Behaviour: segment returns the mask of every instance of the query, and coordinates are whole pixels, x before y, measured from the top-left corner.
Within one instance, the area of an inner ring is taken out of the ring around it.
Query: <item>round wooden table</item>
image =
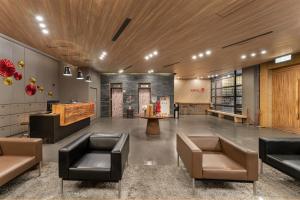
[[[141,116],[141,118],[146,119],[147,119],[147,126],[146,133],[149,135],[159,135],[160,133],[159,120],[162,119],[166,118],[168,117],[160,116]]]

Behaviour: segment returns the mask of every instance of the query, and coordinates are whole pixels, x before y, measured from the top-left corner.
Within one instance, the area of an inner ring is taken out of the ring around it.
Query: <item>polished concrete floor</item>
[[[258,137],[300,137],[299,135],[283,132],[275,129],[263,128],[259,128],[245,124],[238,124],[226,119],[220,119],[216,117],[207,115],[202,115],[200,116],[181,116],[180,119],[165,119],[160,121],[161,133],[159,136],[148,136],[145,134],[146,126],[146,120],[138,118],[133,119],[113,118],[101,118],[96,120],[88,127],[66,138],[55,144],[45,144],[43,149],[44,161],[53,161],[57,162],[58,156],[58,149],[69,143],[84,134],[91,132],[128,132],[130,135],[130,148],[129,163],[133,164],[152,165],[167,165],[176,163],[176,150],[175,146],[176,142],[176,133],[181,132],[187,134],[219,134],[247,148],[258,151]]]

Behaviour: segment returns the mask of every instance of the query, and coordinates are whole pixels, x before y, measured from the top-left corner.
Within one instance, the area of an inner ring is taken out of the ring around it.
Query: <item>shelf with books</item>
[[[220,110],[226,112],[241,113],[242,111],[242,70],[238,70],[240,71],[236,71],[222,75],[218,77],[211,79],[211,100],[213,108],[213,109]]]

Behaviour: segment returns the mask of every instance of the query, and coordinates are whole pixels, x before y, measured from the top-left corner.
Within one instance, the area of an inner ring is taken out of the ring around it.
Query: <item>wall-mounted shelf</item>
[[[242,113],[242,70],[238,70],[240,71],[236,71],[216,77],[211,80],[211,99],[213,107],[214,110],[218,110],[240,114]]]

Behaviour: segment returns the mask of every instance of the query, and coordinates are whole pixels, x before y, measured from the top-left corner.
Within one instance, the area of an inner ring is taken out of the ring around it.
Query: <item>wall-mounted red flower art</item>
[[[22,78],[22,74],[18,72],[15,72],[14,75],[14,79],[17,80],[21,80]]]
[[[5,78],[13,76],[16,70],[14,65],[10,60],[6,59],[0,59],[0,75],[4,77]]]
[[[35,94],[37,90],[36,85],[35,85],[31,83],[29,84],[25,87],[25,91],[27,95],[31,96]]]

